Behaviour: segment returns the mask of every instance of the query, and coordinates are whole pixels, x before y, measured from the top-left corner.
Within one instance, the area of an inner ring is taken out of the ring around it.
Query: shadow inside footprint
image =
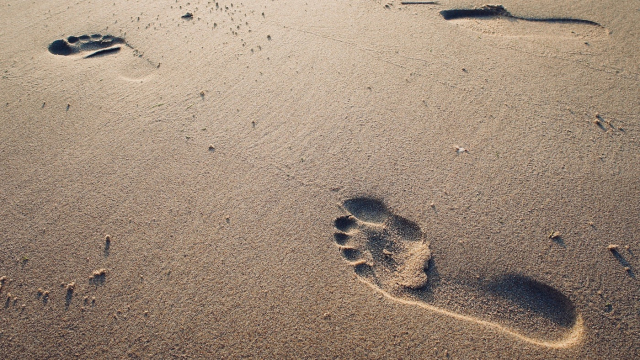
[[[85,58],[96,57],[118,52],[121,48],[115,45],[126,44],[125,40],[122,38],[109,35],[94,34],[92,35],[70,36],[66,39],[61,39],[53,41],[48,48],[49,52],[55,55],[59,55],[66,56],[83,52],[87,52],[94,51]]]
[[[341,216],[343,217],[336,218],[334,222],[334,226],[339,230],[345,232],[347,232],[357,227],[357,224],[355,219],[351,216]],[[337,241],[339,237],[342,237],[344,241],[346,238],[347,234],[341,233],[337,233],[336,235],[336,239]]]
[[[495,294],[515,304],[524,310],[532,312],[551,321],[561,327],[568,328],[574,325],[576,318],[576,312],[575,307],[571,301],[564,294],[552,287],[525,276],[514,274],[508,274],[500,277],[491,281],[484,286],[485,290]]]
[[[450,20],[464,18],[486,18],[502,16],[505,17],[513,17],[503,6],[499,5],[486,5],[480,8],[468,9],[455,9],[439,11],[445,20]]]
[[[349,238],[349,237],[347,234],[343,233],[335,233],[334,235],[334,239],[337,244],[343,246],[346,244]],[[335,227],[338,228],[338,226]]]
[[[406,240],[411,241],[417,241],[422,239],[423,234],[421,229],[418,224],[405,218],[398,216],[392,216],[390,222],[390,226],[389,228],[394,230],[397,234],[399,236]]]
[[[381,201],[371,198],[360,197],[362,198],[355,198],[347,200],[343,204],[344,208],[361,221],[379,223],[384,221],[388,216],[388,211],[385,205]]]
[[[509,12],[501,5],[486,5],[481,7],[472,9],[458,9],[444,10],[440,12],[445,20],[451,20],[469,18],[482,19],[495,18],[500,17],[526,21],[552,23],[579,24],[590,25],[601,27],[603,26],[598,23],[593,21],[573,18],[548,18],[526,17],[522,17],[513,15]]]
[[[355,264],[354,269],[355,273],[359,276],[363,278],[367,279],[373,283],[375,283],[375,273],[373,267],[365,263],[360,263],[356,265]]]

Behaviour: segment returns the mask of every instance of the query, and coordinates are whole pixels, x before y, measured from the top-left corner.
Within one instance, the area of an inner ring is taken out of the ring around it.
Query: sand
[[[630,359],[640,357],[640,206],[640,8],[633,1],[502,1],[504,11],[439,13],[446,10],[479,9],[486,3],[456,0],[404,5],[399,1],[150,1],[10,1],[0,3],[0,278],[0,358],[375,358]]]

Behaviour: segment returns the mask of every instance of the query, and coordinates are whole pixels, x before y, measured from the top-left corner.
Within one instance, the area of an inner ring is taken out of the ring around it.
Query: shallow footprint
[[[395,301],[420,307],[462,320],[489,327],[536,345],[559,348],[572,346],[580,340],[582,332],[582,321],[571,301],[558,290],[528,277],[517,274],[501,274],[484,278],[450,279],[433,284],[428,277],[431,255],[430,244],[419,225],[390,211],[381,200],[361,197],[346,200],[341,204],[347,215],[335,218],[334,225],[337,230],[333,236],[343,258],[352,265],[359,279],[375,290]]]
[[[126,41],[122,38],[109,35],[94,34],[92,35],[70,36],[66,39],[61,39],[53,41],[48,48],[49,52],[55,55],[69,56],[69,55],[92,52],[83,57],[88,58],[107,55],[119,52],[121,47],[117,45],[126,45]]]

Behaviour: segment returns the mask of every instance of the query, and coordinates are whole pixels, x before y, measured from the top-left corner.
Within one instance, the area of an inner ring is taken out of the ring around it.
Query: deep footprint
[[[505,274],[467,279],[450,279],[438,282],[430,281],[428,275],[432,259],[429,242],[419,225],[390,211],[381,200],[363,197],[346,200],[341,204],[347,215],[336,218],[334,224],[337,230],[333,237],[344,259],[352,265],[359,279],[389,298],[399,302],[417,306],[446,315],[495,329],[536,345],[559,348],[572,346],[580,340],[582,332],[582,321],[571,301],[559,291],[534,279],[517,274]]]
[[[606,38],[609,33],[608,29],[594,21],[576,18],[562,17],[550,17],[546,18],[518,16],[509,12],[501,5],[486,5],[478,8],[466,9],[455,9],[439,11],[443,18],[456,24],[468,28],[473,31],[492,36],[537,38],[560,39],[577,39],[582,41]]]
[[[66,39],[61,39],[53,41],[48,48],[49,52],[55,55],[60,55],[65,56],[82,53],[92,52],[84,57],[89,58],[107,55],[119,52],[121,47],[116,45],[126,45],[126,41],[122,38],[109,35],[94,34],[92,35],[70,36]]]
[[[465,18],[494,18],[499,17],[536,22],[557,23],[580,24],[592,25],[594,26],[603,27],[596,22],[588,20],[572,18],[535,18],[514,16],[501,5],[486,5],[482,7],[471,9],[458,9],[444,10],[440,12],[445,20],[451,20]]]

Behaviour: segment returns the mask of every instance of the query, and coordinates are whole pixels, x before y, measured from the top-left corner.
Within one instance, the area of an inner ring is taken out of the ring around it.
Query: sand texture
[[[620,359],[640,359],[640,4],[636,1],[505,1],[491,4],[459,0],[401,2],[395,0],[315,1],[279,0],[205,1],[199,0],[29,1],[7,0],[0,4],[0,359],[57,358],[61,359],[164,358]]]

